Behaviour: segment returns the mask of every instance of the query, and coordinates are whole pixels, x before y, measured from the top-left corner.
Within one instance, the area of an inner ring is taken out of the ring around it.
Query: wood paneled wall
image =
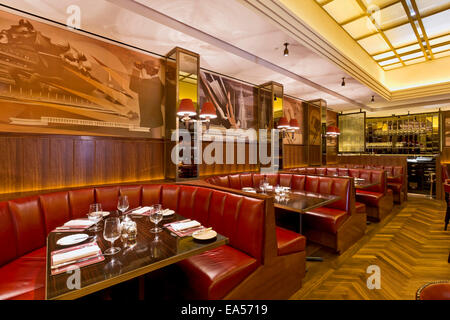
[[[202,163],[199,166],[199,175],[204,176],[235,173],[240,172],[244,172],[259,171],[259,167],[258,164],[250,164],[250,148],[254,148],[257,151],[258,144],[243,143],[238,145],[238,143],[233,143],[233,148],[234,157],[233,164],[226,164],[227,154],[227,148],[226,143],[223,143],[222,148],[223,164],[217,163],[210,164],[206,164],[202,158]],[[242,154],[242,150],[245,150],[245,163],[241,164],[237,164],[238,156],[238,151],[241,156]],[[205,147],[206,148],[213,142],[202,142],[202,155],[205,151]]]
[[[23,192],[60,189],[72,187],[153,180],[162,179],[164,174],[164,145],[162,140],[156,139],[141,139],[106,137],[65,136],[59,135],[36,135],[0,134],[0,194],[18,193]]]
[[[284,144],[283,148],[283,168],[286,169],[298,167],[306,166],[308,162],[308,147],[303,145]]]

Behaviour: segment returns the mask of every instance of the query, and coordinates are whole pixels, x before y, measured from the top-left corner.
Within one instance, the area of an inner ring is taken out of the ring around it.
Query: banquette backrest
[[[387,189],[387,181],[384,169],[379,168],[375,169],[350,168],[312,167],[307,168],[300,168],[288,169],[289,172],[293,172],[303,174],[305,173],[313,175],[338,176],[349,176],[355,178],[361,178],[366,180],[377,184],[364,190],[385,193]]]
[[[240,190],[244,187],[258,187],[260,181],[266,177],[270,185],[275,185],[286,186],[290,187],[294,190],[311,192],[324,194],[339,195],[341,199],[329,205],[328,207],[344,210],[351,214],[352,212],[352,186],[349,178],[329,177],[327,176],[323,177],[315,175],[284,173],[264,174],[254,173],[236,174],[207,177],[203,180],[207,183],[226,188],[236,189]]]
[[[47,194],[2,202],[0,202],[0,247],[0,266],[25,254],[46,245],[46,236],[56,227],[73,218],[86,217],[90,204],[97,202],[102,204],[102,208],[107,211],[116,210],[118,198],[120,194],[129,196],[130,208],[161,203],[164,208],[170,208],[187,218],[195,219],[229,238],[229,245],[253,257],[261,262],[264,255],[264,251],[266,204],[264,199],[250,197],[205,187],[171,184],[149,184],[147,185],[119,186],[88,188]]]

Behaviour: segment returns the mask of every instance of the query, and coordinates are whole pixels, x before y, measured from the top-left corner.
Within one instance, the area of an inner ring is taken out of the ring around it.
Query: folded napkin
[[[199,221],[193,220],[192,221],[176,223],[171,224],[171,228],[176,231],[186,230],[187,229],[197,227],[202,225],[198,222]]]
[[[95,244],[96,245],[92,245],[77,249],[59,253],[54,254],[52,257],[52,264],[53,266],[61,264],[70,261],[76,261],[86,257],[92,256],[96,256],[99,252],[100,248]]]
[[[99,221],[84,219],[74,219],[76,220],[71,220],[67,222],[63,225],[63,227],[74,228],[86,228],[91,226],[98,222]]]
[[[150,210],[152,208],[148,206],[145,206],[143,207],[132,211],[133,214],[143,214]]]

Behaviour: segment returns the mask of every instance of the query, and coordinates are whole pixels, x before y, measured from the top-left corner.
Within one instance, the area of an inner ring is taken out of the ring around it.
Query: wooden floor
[[[345,300],[364,299],[390,300],[403,299],[415,299],[415,292],[420,286],[430,281],[450,279],[450,265],[448,261],[450,246],[450,230],[443,231],[446,204],[442,201],[432,200],[411,195],[408,201],[400,206],[395,206],[391,214],[382,223],[373,223],[368,226],[365,236],[357,243],[340,256],[317,245],[308,244],[306,254],[325,258],[325,262],[307,262],[307,270],[302,289],[293,295],[290,299],[314,299],[321,300],[328,299]],[[381,289],[367,289],[367,279],[371,274],[366,273],[366,268],[371,265],[376,265],[380,267],[381,275]]]

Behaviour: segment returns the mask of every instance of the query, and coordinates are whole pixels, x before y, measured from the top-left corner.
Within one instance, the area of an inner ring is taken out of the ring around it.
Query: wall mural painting
[[[294,138],[292,138],[292,134],[287,134],[283,140],[283,144],[298,144],[300,145],[305,143],[303,138],[304,132],[304,124],[303,126],[304,120],[304,112],[303,105],[302,101],[292,98],[285,96],[283,104],[283,109],[284,115],[289,121],[294,118],[297,119],[300,125],[300,129],[295,131]]]
[[[321,143],[321,120],[320,109],[317,107],[310,105],[308,105],[309,111],[308,110],[309,136],[309,145],[320,145]]]
[[[257,110],[257,88],[252,86],[217,75],[209,72],[201,71],[200,76],[201,78],[199,91],[200,107],[205,102],[209,101],[213,103],[216,109],[217,118],[211,120],[211,129],[218,129],[222,131],[226,129],[257,129],[257,120],[256,116]]]
[[[163,123],[163,113],[164,71],[161,59],[98,40],[58,27],[42,23],[5,12],[0,12],[0,104],[2,111],[0,117],[0,131],[63,134],[144,137],[161,138]]]

